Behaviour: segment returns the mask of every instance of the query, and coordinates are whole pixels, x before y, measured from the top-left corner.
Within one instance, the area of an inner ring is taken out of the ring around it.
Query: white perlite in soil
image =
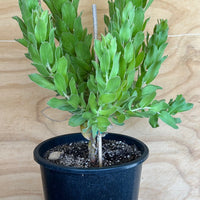
[[[88,142],[83,142],[82,140],[82,142],[66,144],[64,145],[57,146],[51,149],[45,153],[44,158],[56,164],[70,167],[83,168],[98,167],[98,163],[91,163],[88,157]],[[103,139],[103,145],[102,149],[103,153],[103,167],[118,165],[132,161],[140,157],[141,156],[141,152],[139,151],[135,145],[129,145],[121,141],[111,140],[107,140]]]

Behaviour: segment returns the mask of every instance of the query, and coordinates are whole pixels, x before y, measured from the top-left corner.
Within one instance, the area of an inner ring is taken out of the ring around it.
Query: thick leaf
[[[56,65],[57,73],[61,74],[64,78],[66,82],[67,85],[68,83],[68,75],[67,71],[68,67],[68,59],[67,61],[66,57],[62,56],[64,57],[59,58],[57,62],[56,63],[57,67]]]
[[[22,20],[17,16],[16,16],[12,17],[12,18],[17,21],[22,32],[24,37],[27,38],[27,30],[26,26]]]
[[[39,18],[35,27],[35,33],[36,41],[37,39],[38,43],[41,43],[45,41],[47,34],[47,24],[45,24],[45,22],[41,19]]]
[[[67,54],[68,52],[69,54],[70,55],[74,55],[75,51],[75,45],[74,45],[76,40],[74,36],[74,35],[69,32],[66,32],[62,34],[61,39],[63,46],[63,47]]]
[[[128,42],[129,39],[131,39],[131,34],[132,32],[130,26],[129,28],[129,24],[127,20],[122,26],[119,33],[120,39],[120,40],[124,42]]]
[[[146,95],[143,97],[142,98],[139,104],[142,108],[148,106],[150,106],[148,105],[152,102],[156,95],[156,92],[154,92],[148,95]]]
[[[142,90],[142,94],[143,96],[148,95],[155,92],[156,90],[161,89],[163,89],[159,86],[153,85],[149,85],[145,86]]]
[[[154,0],[148,0],[148,3],[146,4],[145,11],[148,9]]]
[[[101,116],[97,117],[98,128],[99,127],[107,127],[111,124],[107,117]]]
[[[143,61],[145,56],[145,52],[143,51],[141,52],[140,53],[138,56],[137,55],[135,67],[138,67]]]
[[[97,92],[97,88],[96,81],[93,75],[90,75],[90,77],[88,81],[87,80],[87,85],[90,91],[96,93]]]
[[[184,97],[182,95],[178,95],[174,101],[171,100],[170,104],[169,102],[170,107],[169,109],[169,113],[174,115],[175,114],[179,112],[183,112],[189,110],[193,107],[193,104],[191,103],[186,103]]]
[[[80,58],[88,63],[89,63],[91,59],[90,50],[86,43],[81,41],[81,43],[80,41],[77,45],[76,43],[75,49],[76,55]]]
[[[138,9],[137,7],[135,11],[134,26],[133,33],[134,35],[140,31],[142,31],[143,27],[144,17],[144,11],[140,6]]]
[[[147,84],[151,83],[155,78],[158,74],[159,72],[160,66],[161,68],[162,61],[158,61],[160,62],[157,62],[151,65],[145,75],[143,79],[143,81]]]
[[[56,74],[54,77],[54,81],[56,88],[58,92],[61,96],[66,96],[66,89],[67,87],[66,82],[64,78],[61,74],[57,73]]]
[[[164,101],[159,101],[161,102],[153,103],[151,106],[151,110],[155,112],[159,112],[163,110],[165,110],[170,106]]]
[[[134,41],[133,42],[135,50],[137,50],[142,44],[144,40],[144,33],[142,31],[138,31],[140,32],[137,32],[134,38]]]
[[[44,65],[35,63],[32,63],[33,66],[35,66],[38,72],[45,77],[48,77],[50,74],[46,67]]]
[[[82,125],[86,120],[81,116],[83,115],[75,115],[71,117],[69,121],[69,125],[73,127],[76,127]]]
[[[105,89],[106,85],[106,84],[103,78],[100,70],[98,68],[96,71],[96,80],[98,84],[99,85],[103,88]]]
[[[51,99],[46,103],[50,106],[50,107],[55,108],[60,110],[72,112],[76,110],[71,106],[69,105],[66,99],[61,99],[53,98]]]
[[[24,39],[16,39],[14,40],[20,43],[20,44],[26,47],[28,47],[28,41]]]
[[[123,123],[119,123],[117,119],[113,117],[112,116],[111,120],[113,123],[119,126],[123,126],[125,124]]]
[[[97,100],[95,94],[92,92],[91,92],[89,97],[88,104],[92,112],[96,114],[97,112]]]
[[[68,27],[69,27],[71,31],[73,31],[73,27],[75,18],[76,16],[76,12],[73,5],[71,4],[73,3],[67,2],[63,4],[61,9],[62,11],[62,18],[65,22]]]
[[[99,111],[99,114],[103,116],[108,116],[108,117],[113,114],[117,111],[117,107],[115,106],[110,107],[112,108],[107,108],[106,110],[106,108],[102,110]]]
[[[126,63],[130,63],[133,58],[134,54],[134,47],[132,43],[130,41],[126,46],[124,50],[124,58],[126,62]]]
[[[76,88],[76,83],[73,77],[72,77],[69,83],[69,87],[70,87],[71,94],[78,94],[77,87]]]
[[[119,70],[119,64],[120,54],[122,53],[118,53],[114,56],[113,65],[111,70],[110,77],[108,78],[112,79],[111,78],[116,76],[118,74]]]
[[[159,114],[159,118],[164,122],[175,129],[178,129],[178,126],[176,125],[176,121],[167,111],[163,111]]]
[[[106,48],[101,58],[99,58],[100,62],[100,66],[101,68],[102,74],[108,74],[110,66],[110,55],[108,50]]]
[[[84,119],[89,120],[95,116],[97,116],[90,112],[84,112],[82,115],[82,116]]]
[[[114,102],[116,99],[116,94],[114,93],[106,93],[101,95],[100,95],[99,99],[99,103],[100,105],[104,104],[108,104]]]
[[[52,48],[50,44],[51,43],[45,42],[41,44],[40,49],[40,56],[41,60],[44,65],[52,64],[54,61],[54,57]]]
[[[82,109],[86,108],[86,104],[84,96],[84,95],[83,91],[82,94],[80,90],[79,89],[79,93],[81,93],[80,100],[81,107]],[[85,91],[85,90],[84,89],[84,91]]]
[[[34,73],[36,74],[33,74],[29,75],[29,77],[30,79],[41,87],[46,88],[50,90],[56,90],[56,89],[53,83],[48,80],[42,76],[38,74]]]
[[[155,128],[159,127],[158,120],[158,115],[156,115],[158,114],[154,115],[149,118],[149,122],[152,127]]]
[[[34,45],[30,44],[28,48],[29,53],[33,62],[39,64],[41,64],[41,61],[39,53],[37,49],[37,48],[34,47]]]
[[[78,95],[76,94],[72,94],[74,95],[71,95],[68,101],[68,102],[74,109],[78,109],[79,103],[80,103],[80,99]]]
[[[117,91],[121,84],[121,80],[119,76],[115,76],[117,77],[114,77],[110,79],[109,80],[106,86],[105,92],[106,91],[107,93],[116,92]]]

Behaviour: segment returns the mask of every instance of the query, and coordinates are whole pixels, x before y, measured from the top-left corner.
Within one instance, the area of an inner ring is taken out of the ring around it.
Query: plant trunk
[[[92,133],[88,144],[88,145],[89,156],[90,162],[95,163],[97,160],[97,149],[96,138],[93,138]]]

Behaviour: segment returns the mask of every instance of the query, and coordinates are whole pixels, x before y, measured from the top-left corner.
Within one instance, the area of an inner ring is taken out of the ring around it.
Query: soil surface
[[[56,146],[45,153],[44,158],[50,161],[59,165],[80,168],[85,168],[98,167],[98,162],[95,163],[91,163],[88,157],[88,142],[82,141],[82,142],[66,144],[64,145]],[[141,156],[141,152],[139,151],[135,145],[129,145],[121,141],[109,140],[107,140],[103,139],[102,146],[103,146],[102,150],[103,156],[103,167],[105,167],[117,165],[129,162],[134,160],[140,157]]]

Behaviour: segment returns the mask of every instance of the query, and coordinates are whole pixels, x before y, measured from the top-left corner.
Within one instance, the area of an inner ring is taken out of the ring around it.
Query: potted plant
[[[175,100],[172,99],[168,102],[156,99],[156,91],[163,88],[152,83],[158,74],[161,65],[168,56],[162,56],[167,45],[168,29],[167,20],[160,19],[155,26],[152,35],[143,32],[149,19],[145,19],[145,12],[154,0],[139,0],[109,0],[109,16],[103,17],[106,25],[105,35],[101,35],[101,40],[96,39],[92,45],[92,35],[87,33],[87,29],[82,27],[81,18],[77,11],[79,0],[44,0],[50,11],[43,10],[38,0],[19,0],[19,5],[22,15],[22,19],[17,16],[13,18],[18,22],[24,37],[16,40],[28,49],[27,58],[31,60],[38,72],[28,76],[32,81],[42,87],[56,92],[56,97],[49,100],[47,104],[51,107],[72,113],[69,123],[70,126],[80,126],[81,133],[58,136],[45,141],[38,145],[34,151],[34,158],[40,164],[44,188],[45,200],[52,200],[137,200],[142,163],[148,156],[148,149],[144,143],[134,138],[118,134],[106,134],[108,127],[112,124],[123,125],[125,120],[131,117],[149,118],[150,125],[154,128],[159,127],[158,118],[177,130],[181,120],[173,116],[179,112],[187,111],[192,108],[192,103],[186,103],[183,95],[178,95]],[[78,158],[78,163],[85,160],[84,166],[63,166],[58,161],[61,157],[66,159],[65,164],[70,164],[76,156],[71,153],[78,150],[88,158]],[[122,158],[118,159],[119,153],[121,149],[125,151],[129,149],[132,154]],[[118,146],[114,153],[109,146]],[[108,142],[109,152],[105,153],[105,147]],[[63,155],[66,151],[70,152],[68,156]],[[104,135],[103,146],[101,140]],[[117,157],[117,162],[112,156]],[[110,160],[106,161],[106,155]]]

